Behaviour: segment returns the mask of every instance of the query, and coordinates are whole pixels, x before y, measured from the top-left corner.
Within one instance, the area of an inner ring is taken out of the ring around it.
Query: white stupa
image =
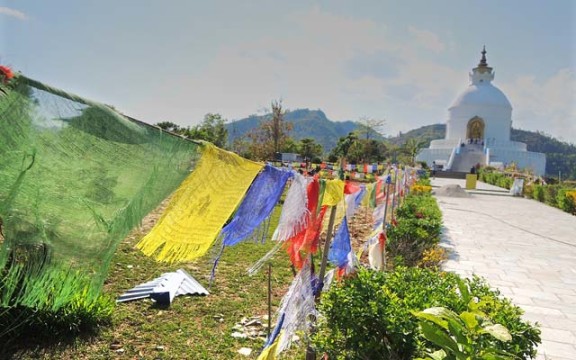
[[[434,161],[446,170],[467,172],[476,164],[503,167],[513,162],[521,169],[529,169],[536,175],[544,175],[546,159],[544,153],[528,152],[525,143],[510,141],[510,136],[512,121],[512,108],[511,104],[503,92],[491,83],[494,78],[494,73],[492,68],[488,66],[486,59],[486,51],[484,47],[480,63],[469,75],[471,83],[465,91],[460,94],[449,108],[445,139],[432,141],[429,148],[421,151],[416,158],[417,161],[426,161],[430,167]]]

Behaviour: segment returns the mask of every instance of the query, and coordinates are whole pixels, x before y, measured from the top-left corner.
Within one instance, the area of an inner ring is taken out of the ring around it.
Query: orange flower
[[[4,76],[4,82],[6,82],[13,78],[14,76],[13,72],[12,71],[9,67],[2,65],[0,65],[0,74],[1,72]]]

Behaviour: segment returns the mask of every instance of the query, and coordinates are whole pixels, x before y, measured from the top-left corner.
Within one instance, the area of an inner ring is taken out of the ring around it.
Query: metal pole
[[[270,338],[271,328],[271,319],[272,313],[271,315],[272,310],[271,305],[271,290],[272,292],[271,283],[271,275],[272,267],[271,263],[268,263],[268,325],[267,338]]]

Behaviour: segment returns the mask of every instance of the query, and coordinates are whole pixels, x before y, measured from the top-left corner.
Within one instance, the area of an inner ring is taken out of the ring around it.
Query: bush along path
[[[481,278],[463,279],[456,274],[437,270],[443,255],[438,246],[440,238],[441,214],[435,200],[430,194],[429,182],[425,179],[416,185],[396,212],[388,233],[387,252],[390,259],[387,271],[383,272],[361,268],[353,275],[332,286],[323,296],[319,304],[320,318],[317,330],[313,337],[314,347],[330,359],[527,359],[535,357],[537,346],[540,342],[540,332],[538,328],[521,319],[522,310],[494,290]]]
[[[547,184],[539,179],[531,180],[530,177],[522,176],[525,182],[523,188],[523,195],[527,198],[535,200],[560,209],[575,216],[576,214],[576,184],[573,182],[566,182],[559,184]],[[510,189],[513,183],[513,175],[498,171],[491,168],[484,168],[479,171],[479,180],[486,183],[508,189]]]

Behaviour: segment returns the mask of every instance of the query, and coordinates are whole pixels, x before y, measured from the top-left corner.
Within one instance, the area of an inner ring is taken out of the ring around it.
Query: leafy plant
[[[547,185],[543,187],[544,193],[544,202],[548,205],[556,207],[558,207],[557,195],[562,186],[559,185]]]
[[[532,184],[525,184],[523,188],[523,193],[525,197],[529,199],[533,199],[534,187],[534,185]]]
[[[416,194],[432,193],[431,192],[432,189],[431,186],[415,184],[411,188],[411,193]]]
[[[417,266],[421,267],[438,269],[440,265],[447,257],[446,251],[443,247],[437,246],[432,247],[432,248],[424,250],[422,255],[422,259],[418,261]]]
[[[544,187],[543,185],[535,184],[533,190],[533,199],[542,202],[544,202],[545,197],[544,192]]]
[[[513,356],[497,349],[491,343],[487,346],[478,341],[480,337],[486,334],[490,335],[494,340],[506,342],[513,338],[505,327],[500,324],[495,324],[483,313],[477,310],[473,311],[464,311],[459,315],[443,307],[433,307],[420,312],[413,312],[420,321],[420,329],[424,337],[442,349],[428,354],[428,358],[433,360],[444,359],[464,360],[473,359],[513,359]]]
[[[392,258],[401,258],[404,265],[415,266],[422,259],[424,251],[433,248],[439,241],[442,222],[441,217],[441,213],[435,199],[427,193],[413,193],[406,197],[404,202],[396,211],[396,225],[390,228],[387,234],[389,240],[387,244],[387,250]]]
[[[511,177],[505,176],[501,176],[503,177],[499,177],[496,183],[497,185],[498,186],[503,188],[510,189],[513,183],[513,179]]]
[[[466,311],[470,312],[475,311],[482,312],[493,324],[501,324],[509,330],[512,339],[506,342],[494,341],[489,334],[482,334],[475,340],[479,346],[487,348],[493,345],[495,351],[509,353],[520,358],[534,357],[536,353],[536,346],[540,341],[539,329],[521,320],[522,311],[508,300],[500,297],[498,292],[491,290],[484,280],[477,277],[465,281],[466,287],[459,275],[418,268],[397,267],[394,271],[384,273],[360,268],[357,275],[332,286],[330,290],[323,295],[319,308],[322,315],[313,341],[318,351],[325,352],[333,359],[369,359],[380,358],[411,359],[423,355],[434,345],[424,336],[417,318],[411,314],[432,307],[442,307],[459,314]],[[472,298],[474,309],[470,310]]]
[[[427,352],[428,359],[445,359],[456,360],[479,359],[514,359],[513,355],[500,349],[501,342],[509,342],[513,339],[507,328],[500,324],[495,324],[486,313],[480,310],[484,305],[471,295],[470,288],[462,279],[457,279],[460,296],[464,302],[468,302],[468,308],[459,314],[443,307],[434,307],[418,312],[412,312],[419,320],[420,329],[423,336],[441,350]]]
[[[566,212],[576,215],[576,190],[560,189],[557,195],[557,201],[559,208]]]

